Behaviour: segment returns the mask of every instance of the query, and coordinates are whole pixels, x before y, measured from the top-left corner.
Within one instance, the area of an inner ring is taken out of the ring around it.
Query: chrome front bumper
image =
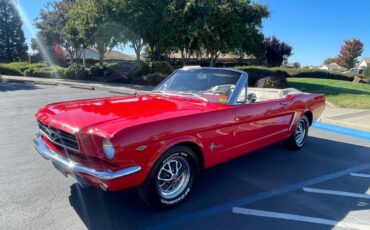
[[[56,153],[47,146],[42,138],[41,134],[37,133],[33,141],[34,146],[43,158],[50,160],[54,163],[69,171],[73,173],[80,173],[87,174],[102,180],[111,180],[130,175],[135,173],[141,170],[141,166],[135,166],[127,168],[114,172],[109,170],[103,171],[99,171],[82,165],[65,158]]]

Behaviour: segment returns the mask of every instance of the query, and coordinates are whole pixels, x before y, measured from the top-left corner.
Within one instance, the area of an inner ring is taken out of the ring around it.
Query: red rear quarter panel
[[[318,120],[325,108],[325,95],[321,94],[298,94],[300,95],[295,95],[289,96],[293,102],[289,107],[290,111],[297,112],[298,116],[297,115],[298,119],[306,113],[311,113],[312,115],[312,123],[313,123]],[[298,120],[295,121],[298,122]]]

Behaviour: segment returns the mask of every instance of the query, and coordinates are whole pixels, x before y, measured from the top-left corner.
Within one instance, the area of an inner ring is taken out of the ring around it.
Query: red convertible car
[[[188,67],[176,71],[171,75],[152,92],[147,94],[93,99],[64,102],[47,105],[39,110],[36,116],[39,128],[34,140],[34,146],[41,155],[52,162],[55,168],[64,174],[73,176],[82,187],[93,186],[104,190],[115,191],[136,187],[141,198],[147,203],[155,207],[166,208],[176,206],[189,196],[199,171],[249,153],[282,140],[290,150],[298,150],[304,146],[310,125],[320,116],[324,109],[325,95],[304,93],[295,89],[269,89],[248,87],[248,73],[233,69]]]

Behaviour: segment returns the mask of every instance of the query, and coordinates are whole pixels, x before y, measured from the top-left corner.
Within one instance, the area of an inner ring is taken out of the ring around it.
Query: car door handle
[[[286,106],[290,103],[288,102],[282,102],[279,104]]]

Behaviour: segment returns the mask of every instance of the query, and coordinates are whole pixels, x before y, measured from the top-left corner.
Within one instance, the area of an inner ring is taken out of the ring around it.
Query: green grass
[[[325,79],[303,78],[288,78],[288,82],[289,86],[306,92],[317,93],[325,93],[327,101],[333,102],[336,106],[344,108],[370,109],[370,85],[348,82],[350,81],[334,80]]]

